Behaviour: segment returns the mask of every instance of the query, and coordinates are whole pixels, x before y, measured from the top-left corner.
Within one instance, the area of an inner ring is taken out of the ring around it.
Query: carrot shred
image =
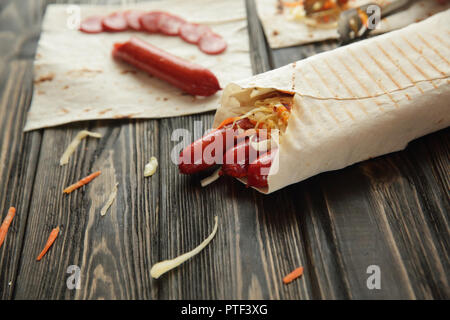
[[[58,235],[60,230],[58,225],[58,227],[53,229],[50,234],[46,244],[45,245],[44,249],[43,249],[37,258],[37,261],[40,261],[44,255],[45,255],[56,239]]]
[[[238,117],[231,117],[229,118],[228,118],[222,121],[217,128],[218,129],[219,129],[225,126],[234,122]]]
[[[290,114],[289,113],[288,109],[284,106],[280,106],[276,108],[276,111],[279,117],[281,117],[282,121],[285,123],[287,123],[289,119]]]
[[[87,184],[93,180],[95,178],[101,174],[101,171],[97,171],[86,177],[71,185],[63,190],[64,193],[68,194],[77,189]]]
[[[332,1],[329,0],[324,3],[322,8],[324,9],[322,10],[328,10],[336,7],[336,3],[335,3]]]
[[[357,11],[361,21],[363,25],[367,28],[368,26],[368,18],[367,14],[360,9],[358,7]]]
[[[295,280],[297,278],[301,276],[302,276],[304,267],[299,267],[287,275],[283,278],[283,282],[286,284],[288,284]]]
[[[283,2],[283,6],[288,7],[294,7],[298,6],[303,5],[303,1],[301,0],[300,1],[288,2]]]
[[[10,207],[7,214],[0,227],[0,249],[5,239],[7,232],[12,221],[15,215],[16,211],[17,210],[13,207]]]

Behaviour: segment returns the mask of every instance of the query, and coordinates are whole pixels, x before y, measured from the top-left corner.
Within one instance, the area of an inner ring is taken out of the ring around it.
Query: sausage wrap
[[[271,91],[295,92],[294,103],[286,130],[279,140],[279,156],[270,169],[267,188],[257,189],[264,193],[270,193],[322,172],[339,169],[364,160],[404,149],[411,140],[450,126],[450,24],[450,9],[423,21],[393,32],[320,54],[250,78],[227,85],[223,93],[214,121],[215,127],[226,118],[241,115],[246,106],[250,105],[258,96]]]

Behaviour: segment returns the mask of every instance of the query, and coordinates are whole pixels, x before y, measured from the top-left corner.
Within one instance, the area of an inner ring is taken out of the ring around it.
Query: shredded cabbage
[[[101,210],[100,214],[103,216],[107,213],[107,211],[110,207],[115,199],[117,195],[118,188],[118,184],[117,182],[107,201]]]
[[[211,241],[214,237],[217,231],[218,225],[218,218],[216,215],[215,220],[215,225],[211,234],[198,246],[192,250],[175,258],[171,260],[167,260],[157,263],[151,268],[150,273],[151,276],[156,279],[160,277],[163,274],[177,267],[183,263],[196,255],[204,249]]]
[[[201,180],[201,185],[202,187],[206,187],[208,185],[212,183],[220,178],[219,171],[220,173],[221,168],[220,168],[216,170],[211,174],[211,175]]]
[[[156,158],[155,157],[151,157],[150,162],[145,165],[144,172],[144,177],[152,176],[155,173],[158,166],[158,162]]]
[[[63,154],[60,160],[60,166],[62,166],[68,163],[69,159],[69,158],[75,151],[77,147],[82,140],[88,136],[96,138],[101,138],[102,136],[101,134],[93,132],[90,132],[86,130],[81,130],[83,131],[80,131],[69,145]]]
[[[271,130],[276,129],[283,133],[285,132],[290,114],[290,109],[293,102],[293,96],[274,96],[276,97],[266,98],[255,101],[254,108],[236,119],[233,124],[233,127],[237,121],[241,119],[246,118],[255,123],[255,129],[266,129],[270,132]]]

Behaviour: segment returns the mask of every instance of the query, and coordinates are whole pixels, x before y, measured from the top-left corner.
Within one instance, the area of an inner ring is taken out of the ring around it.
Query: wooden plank
[[[334,49],[338,46],[336,40],[329,40],[318,43],[308,44],[303,45],[285,48],[270,50],[270,57],[273,62],[273,68],[278,68],[285,65],[299,60],[304,59],[315,54]]]
[[[159,158],[157,141],[158,133],[157,121],[134,121],[125,122],[103,121],[89,124],[83,123],[45,130],[36,176],[20,270],[14,297],[18,299],[59,299],[63,298],[78,299],[154,299],[158,294],[150,279],[149,268],[150,262],[158,257],[158,248],[154,245],[158,238],[158,197],[159,173],[148,179],[143,178],[144,165],[153,155]],[[81,128],[102,133],[103,137],[99,140],[91,138],[82,142],[66,166],[59,167],[59,156]],[[62,194],[62,189],[81,178],[99,169],[103,173],[87,186],[68,195]],[[61,226],[61,232],[54,246],[40,263],[35,260],[52,228]],[[81,273],[81,290],[69,290],[65,284],[69,276],[66,272],[70,265],[79,266]],[[117,198],[105,216],[100,216],[100,210],[117,182],[119,183]]]
[[[101,298],[114,299],[154,299],[158,294],[150,279],[149,270],[150,260],[158,256],[157,248],[152,245],[158,237],[157,208],[159,183],[158,175],[144,180],[142,169],[151,156],[158,156],[158,121],[104,121],[95,123],[83,123],[45,130],[37,169],[26,234],[14,298],[19,299],[96,299]],[[81,144],[67,166],[59,167],[59,156],[81,128],[101,132],[104,136],[101,140],[89,139]],[[62,195],[62,188],[96,169],[101,169],[103,174],[88,186],[69,195]],[[58,225],[62,228],[55,245],[41,262],[35,262],[36,255],[42,248],[51,229]],[[81,290],[69,290],[65,283],[69,276],[66,272],[69,265],[78,265],[81,270]],[[116,200],[104,218],[98,213],[116,182],[120,184]]]
[[[255,75],[272,69],[272,64],[270,60],[270,51],[265,37],[264,32],[256,13],[256,7],[255,0],[246,0],[246,4],[248,24],[249,42],[251,53],[252,68]]]
[[[356,165],[337,172],[328,173],[319,177],[325,203],[328,207],[328,217],[338,260],[346,283],[349,298],[372,299],[381,298],[402,299],[414,297],[402,260],[398,253],[398,249],[392,238],[392,232],[386,223],[384,212],[370,202],[371,193],[364,176]],[[368,267],[373,265],[379,267],[382,273],[382,286],[380,290],[369,290],[366,283],[369,276],[367,272]]]
[[[449,267],[449,238],[448,213],[450,208],[449,170],[450,165],[449,150],[449,129],[413,141],[406,150],[389,156],[383,157],[376,162],[369,163],[361,169],[369,178],[371,183],[372,201],[384,214],[380,223],[384,223],[391,229],[390,240],[397,248],[399,257],[404,265],[405,273],[410,283],[415,297],[419,299],[446,299],[450,296],[449,281],[447,271]]]
[[[0,154],[0,200],[0,216],[2,221],[10,205],[16,207],[17,212],[4,243],[0,251],[0,299],[10,299],[14,288],[18,266],[21,258],[21,253],[32,191],[35,171],[41,140],[41,134],[37,132],[24,135],[22,129],[25,122],[26,111],[32,95],[31,84],[28,74],[32,67],[31,62],[21,61],[14,61],[9,63],[8,71],[10,75],[6,84],[0,90],[2,97],[0,104],[0,139],[1,143]]]
[[[22,250],[33,184],[41,140],[41,132],[23,134],[22,129],[25,123],[26,114],[32,95],[32,81],[30,75],[32,68],[32,62],[19,54],[24,47],[29,48],[33,46],[28,41],[31,32],[39,23],[39,18],[30,16],[27,10],[18,10],[17,2],[10,1],[2,3],[0,14],[0,182],[0,217],[2,221],[10,205],[16,207],[17,212],[4,243],[0,250],[0,299],[10,299],[13,293]],[[28,19],[21,19],[28,15]],[[34,6],[27,8],[33,10]]]
[[[7,183],[0,187],[0,208],[8,207],[7,202],[16,199],[22,206],[19,211],[30,212],[26,218],[20,214],[10,230],[18,236],[8,235],[10,250],[0,249],[0,296],[5,298],[30,299],[242,299],[449,298],[447,270],[448,266],[449,156],[448,129],[415,141],[407,150],[352,166],[343,170],[322,174],[265,197],[231,179],[224,178],[205,188],[200,188],[200,179],[209,173],[191,177],[179,174],[176,166],[170,159],[175,142],[170,139],[175,128],[194,129],[194,121],[200,121],[205,129],[212,125],[213,113],[161,120],[137,121],[104,121],[76,124],[44,130],[40,154],[41,134],[37,132],[21,136],[13,124],[24,120],[24,115],[1,113],[16,105],[24,110],[29,103],[31,87],[16,88],[13,81],[31,84],[30,62],[16,62],[0,65],[0,71],[15,74],[0,84],[0,92],[10,92],[1,97],[0,117],[0,137],[7,136],[5,148],[0,149],[0,159],[9,153],[9,147],[18,145],[15,160],[0,166],[0,178]],[[260,24],[255,14],[254,1],[248,0],[247,5],[254,72],[262,72],[333,47],[333,42],[268,51]],[[190,250],[204,239],[212,230],[215,215],[219,216],[219,230],[213,242],[198,256],[158,280],[150,280],[149,271],[152,264]],[[88,139],[81,144],[66,167],[58,167],[59,155],[81,128],[104,133],[102,140]],[[88,186],[67,196],[60,193],[63,187],[99,168],[104,172]],[[62,231],[55,245],[41,262],[34,261],[51,229],[60,224]],[[366,268],[372,264],[380,265],[382,275],[382,290],[368,290]],[[81,290],[69,290],[66,285],[69,265],[78,265],[81,270]],[[105,217],[100,217],[99,211],[116,181],[120,184],[117,199]],[[287,287],[281,283],[282,276],[299,265],[305,266],[305,275]],[[160,167],[156,175],[148,179],[142,178],[143,167],[152,154],[159,159]],[[25,20],[39,19],[44,6],[42,1],[32,7]],[[19,53],[19,57],[29,59],[35,39],[33,35]],[[8,279],[14,279],[10,287]]]

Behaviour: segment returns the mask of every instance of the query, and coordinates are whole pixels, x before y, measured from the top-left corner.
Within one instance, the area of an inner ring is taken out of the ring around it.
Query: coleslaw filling
[[[237,117],[234,121],[233,126],[234,127],[237,121],[246,118],[253,124],[257,134],[259,130],[263,129],[267,130],[268,138],[272,130],[278,130],[281,136],[286,130],[293,102],[293,95],[285,95],[287,94],[277,92],[274,96],[256,100],[253,107],[249,111],[242,115]]]
[[[309,10],[305,10],[305,0],[302,1],[290,2],[285,2],[283,3],[287,13],[288,20],[302,22],[312,27],[321,28],[336,28],[340,13],[347,8],[347,0],[308,1],[309,3],[313,2]]]
[[[165,260],[157,263],[150,269],[150,274],[153,278],[157,279],[163,274],[177,267],[201,252],[212,240],[217,232],[218,226],[218,218],[219,217],[215,216],[215,224],[212,232],[202,243],[192,250],[179,256],[175,258],[170,260]]]

